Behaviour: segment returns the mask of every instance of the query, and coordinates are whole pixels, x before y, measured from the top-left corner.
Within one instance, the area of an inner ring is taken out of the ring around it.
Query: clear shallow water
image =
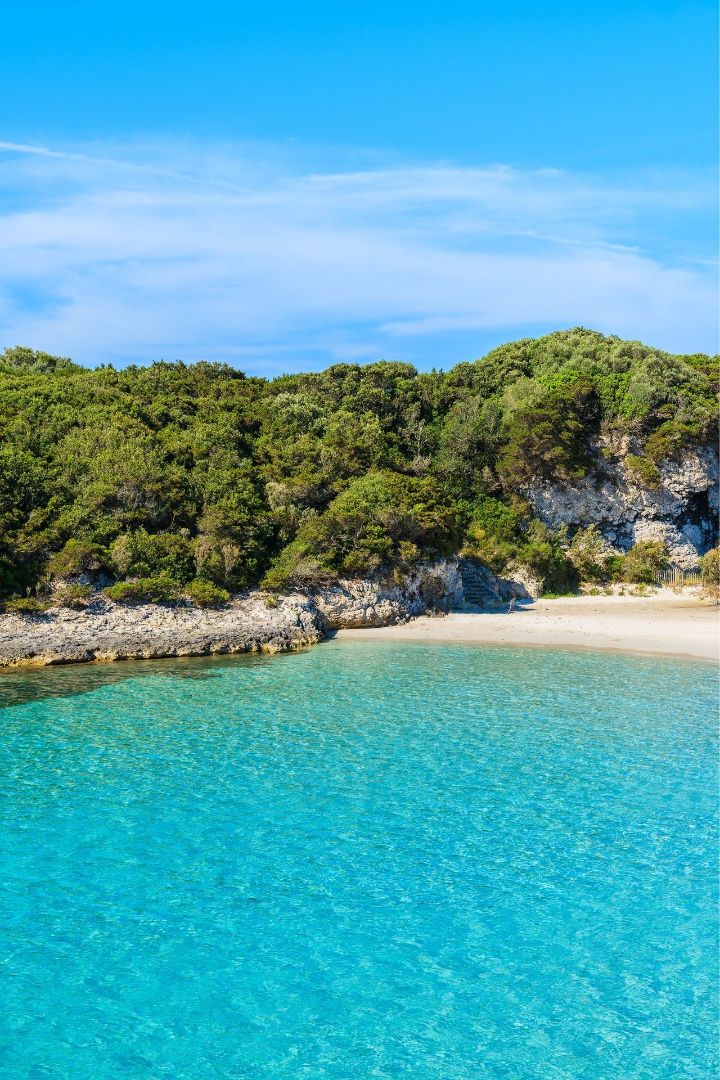
[[[219,1078],[223,1077],[610,1078],[714,1077],[716,1073],[717,679],[710,665],[612,655],[364,642],[330,642],[302,654],[264,658],[112,665],[13,675],[0,680],[1,717],[2,833],[0,1076],[5,1078]]]

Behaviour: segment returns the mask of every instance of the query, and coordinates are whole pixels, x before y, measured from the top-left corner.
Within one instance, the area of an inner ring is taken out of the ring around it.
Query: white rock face
[[[710,447],[688,452],[680,462],[664,462],[660,468],[661,482],[657,488],[650,488],[628,472],[622,460],[602,462],[597,471],[576,485],[540,483],[534,484],[525,492],[538,517],[553,527],[567,525],[571,533],[578,528],[595,524],[615,552],[624,552],[640,540],[660,540],[666,543],[673,563],[687,569],[695,567],[701,555],[717,542],[718,484],[718,453]]]
[[[312,599],[319,612],[325,629],[375,627],[393,624],[432,610],[442,612],[463,604],[463,589],[461,576],[456,560],[441,560],[431,564],[421,564],[400,585],[385,581],[361,580],[342,580],[334,587],[312,593]]]

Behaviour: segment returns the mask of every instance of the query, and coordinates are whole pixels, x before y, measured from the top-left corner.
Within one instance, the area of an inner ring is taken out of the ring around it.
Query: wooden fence
[[[675,567],[657,572],[654,576],[654,584],[664,586],[662,585],[673,587],[697,585],[701,584],[701,574],[699,569],[693,570],[685,570]]]

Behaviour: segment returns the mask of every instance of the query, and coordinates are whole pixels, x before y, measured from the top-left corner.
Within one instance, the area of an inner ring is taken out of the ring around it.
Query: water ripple
[[[0,747],[4,791],[1,840],[3,932],[0,1076],[102,1080],[114,1078],[366,1077],[461,1078],[703,1078],[716,1076],[717,829],[716,675],[707,664],[585,653],[335,641],[298,655],[97,667],[23,676],[6,698]]]

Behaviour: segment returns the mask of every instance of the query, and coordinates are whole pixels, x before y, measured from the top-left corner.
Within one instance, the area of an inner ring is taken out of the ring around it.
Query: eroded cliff
[[[657,466],[657,476],[649,483],[631,467],[635,458],[629,453],[627,444],[621,447],[598,446],[595,467],[583,480],[574,484],[534,482],[524,492],[538,517],[551,527],[567,526],[570,535],[579,528],[596,525],[612,551],[623,553],[640,540],[658,540],[666,544],[671,563],[685,569],[696,568],[700,556],[718,542],[718,451],[710,446],[685,451],[678,461],[666,461]]]

